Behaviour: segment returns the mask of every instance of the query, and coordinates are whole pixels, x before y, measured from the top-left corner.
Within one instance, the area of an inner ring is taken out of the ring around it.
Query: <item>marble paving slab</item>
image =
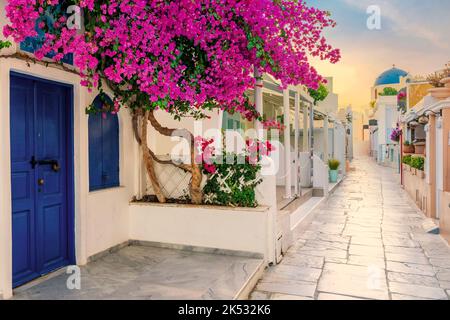
[[[261,266],[262,259],[192,252],[143,246],[128,246],[115,253],[110,254],[88,264],[81,268],[81,290],[69,290],[66,284],[69,276],[64,272],[50,279],[23,290],[19,288],[15,293],[14,299],[21,300],[101,300],[105,299],[124,300],[186,300],[203,299],[228,300],[236,298],[243,287]]]

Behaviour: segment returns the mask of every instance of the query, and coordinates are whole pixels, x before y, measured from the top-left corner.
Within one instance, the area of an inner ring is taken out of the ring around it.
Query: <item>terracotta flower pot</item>
[[[404,145],[403,149],[404,153],[411,154],[415,153],[415,149],[414,145]]]
[[[415,148],[415,154],[422,155],[426,154],[425,153],[425,145],[416,145],[414,146]]]
[[[437,99],[445,99],[450,97],[450,88],[448,87],[443,87],[441,88],[432,88],[427,91],[431,94],[432,98],[433,97]]]
[[[444,84],[446,88],[450,88],[450,77],[449,77],[442,79],[441,82],[442,83]]]

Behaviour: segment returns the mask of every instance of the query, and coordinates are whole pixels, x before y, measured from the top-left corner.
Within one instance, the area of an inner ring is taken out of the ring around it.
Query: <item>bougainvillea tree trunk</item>
[[[162,126],[157,120],[154,114],[154,111],[150,111],[148,114],[148,120],[158,133],[168,137],[173,136],[178,136],[188,140],[190,147],[190,163],[188,164],[181,165],[181,168],[185,170],[190,172],[192,176],[189,187],[190,191],[191,202],[194,204],[201,204],[203,195],[202,193],[201,184],[203,176],[199,164],[196,163],[195,154],[195,144],[193,135],[188,130],[182,129],[173,129]]]
[[[190,192],[191,200],[193,204],[201,204],[203,200],[203,192],[201,186],[203,176],[200,167],[195,163],[196,162],[191,160],[192,162],[192,179],[190,185]]]
[[[154,191],[157,198],[160,203],[166,203],[166,198],[163,193],[161,188],[157,177],[155,171],[154,163],[154,159],[148,147],[147,139],[148,125],[147,117],[149,116],[147,111],[141,118],[141,130],[140,141],[143,155],[143,159],[146,169],[147,173],[149,177]]]

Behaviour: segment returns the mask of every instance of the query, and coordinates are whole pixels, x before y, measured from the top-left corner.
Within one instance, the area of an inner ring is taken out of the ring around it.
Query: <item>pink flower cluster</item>
[[[217,171],[217,167],[214,164],[213,159],[215,155],[214,139],[206,139],[200,136],[195,138],[195,160],[197,164],[201,164],[206,172],[213,174]]]
[[[200,136],[199,136],[194,139],[195,151],[195,160],[197,164],[201,164],[206,172],[213,174],[217,171],[217,166],[216,166],[218,158],[217,157],[216,150],[214,146],[215,140],[213,139],[206,139]],[[251,139],[246,140],[245,150],[242,150],[242,154],[246,156],[245,157],[246,162],[252,165],[257,165],[263,156],[269,156],[274,150],[275,152],[275,147],[268,141],[263,142],[263,141]],[[222,163],[223,159],[219,162]]]
[[[407,98],[407,93],[405,91],[401,91],[398,95],[397,97],[398,101],[399,101],[403,100]]]
[[[62,16],[50,29],[43,46],[35,55],[40,59],[50,52],[56,53],[55,59],[60,60],[65,55],[71,53],[75,56],[74,62],[82,74],[82,84],[90,88],[99,86],[101,77],[106,78],[110,84],[115,84],[121,90],[115,90],[116,97],[125,102],[130,90],[145,93],[149,104],[169,100],[168,109],[176,101],[181,101],[200,108],[209,101],[214,101],[221,109],[237,111],[247,118],[257,117],[256,113],[244,107],[244,92],[255,85],[253,75],[254,65],[262,73],[269,73],[282,82],[283,87],[290,85],[304,85],[315,89],[323,79],[309,63],[308,57],[315,57],[335,63],[340,59],[340,52],[329,45],[322,34],[324,29],[335,25],[328,13],[306,5],[303,1],[273,0],[109,0],[74,0],[68,1],[81,7],[86,18],[84,31],[68,29]],[[4,35],[19,42],[30,36],[35,36],[35,22],[47,9],[62,3],[62,0],[7,0],[6,14],[11,23],[3,29]],[[194,68],[195,72],[187,73],[188,68]],[[191,63],[185,63],[187,54]]]
[[[283,125],[283,124],[276,120],[270,119],[262,121],[263,128],[267,130],[273,129],[277,130],[282,131],[287,127]]]
[[[400,138],[402,134],[402,129],[397,126],[397,127],[393,129],[390,135],[390,139],[395,142],[399,142]]]
[[[248,139],[246,142],[247,161],[251,164],[255,165],[259,162],[261,157],[266,156],[270,156],[270,155],[274,150],[275,152],[275,147],[268,141],[262,142],[264,141]]]

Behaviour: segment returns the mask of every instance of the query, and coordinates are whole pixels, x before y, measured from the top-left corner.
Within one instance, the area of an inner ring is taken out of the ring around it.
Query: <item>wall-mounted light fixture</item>
[[[424,125],[428,124],[429,120],[429,118],[427,116],[423,115],[421,116],[420,116],[418,120],[419,124]]]

